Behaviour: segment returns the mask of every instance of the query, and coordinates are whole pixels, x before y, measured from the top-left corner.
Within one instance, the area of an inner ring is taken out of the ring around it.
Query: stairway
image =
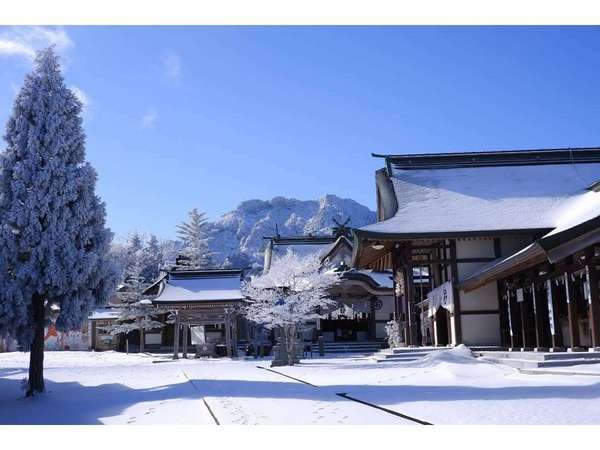
[[[369,354],[381,350],[384,343],[375,341],[352,341],[350,342],[325,342],[324,347],[325,355],[329,354],[350,353],[356,353]],[[318,352],[318,343],[312,343],[312,349],[313,353]]]
[[[396,348],[382,350],[371,356],[377,363],[390,362],[408,362],[415,361],[429,354],[434,351],[447,350],[449,347],[400,347]]]
[[[600,364],[600,352],[541,352],[527,351],[523,352],[517,351],[475,351],[476,356],[481,356],[483,360],[506,365],[520,369],[532,369],[554,367],[563,367],[584,364]]]

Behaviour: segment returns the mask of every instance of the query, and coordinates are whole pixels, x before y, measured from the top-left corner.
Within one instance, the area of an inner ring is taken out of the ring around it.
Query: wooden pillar
[[[454,306],[453,319],[454,317],[455,345],[461,344],[462,342],[461,310],[459,289],[456,287],[459,281],[457,261],[456,240],[450,240],[450,245],[451,273],[453,294]]]
[[[140,339],[139,350],[140,353],[144,353],[145,349],[144,345],[145,343],[145,333],[143,327],[140,327],[139,332]]]
[[[587,288],[586,292],[589,309],[589,321],[592,345],[592,349],[596,350],[600,348],[600,303],[598,285],[598,273],[592,261],[594,254],[594,247],[586,249],[585,256],[586,264],[585,268]]]
[[[227,357],[231,357],[232,355],[231,336],[231,332],[230,321],[229,312],[225,312],[225,333],[226,347],[226,351]]]
[[[405,292],[404,293],[407,315],[410,339],[410,345],[421,345],[418,338],[419,332],[419,322],[417,316],[417,310],[414,297],[414,285],[413,268],[411,255],[412,251],[411,244],[409,243],[403,247],[403,267]]]
[[[187,359],[188,347],[188,334],[189,326],[188,324],[184,324],[182,329],[183,333],[182,340],[183,340],[182,344],[182,355],[184,359]]]
[[[179,339],[180,319],[179,312],[175,311],[174,335],[173,350],[173,358],[174,360],[179,359]]]
[[[394,301],[394,313],[395,319],[400,325],[401,321],[401,312],[400,299],[398,295],[397,282],[397,273],[399,268],[398,264],[399,256],[399,250],[395,245],[391,252],[392,268],[393,293]]]
[[[571,274],[565,273],[563,276],[564,280],[568,317],[569,327],[570,349],[575,350],[580,347],[579,320],[579,315],[577,298],[575,296],[574,286],[571,278]]]
[[[237,357],[238,355],[238,351],[237,344],[238,340],[237,325],[237,316],[234,312],[231,317],[230,321],[232,340],[232,356]]]
[[[376,297],[372,297],[370,301],[370,307],[369,330],[369,340],[376,340],[376,317],[375,302],[379,299]]]
[[[529,328],[528,326],[531,320],[530,307],[529,303],[525,301],[525,294],[523,289],[517,289],[515,293],[516,295],[517,304],[519,305],[520,316],[521,320],[522,351],[531,351],[535,344],[530,337]]]
[[[562,332],[559,316],[558,298],[556,290],[556,285],[554,280],[550,279],[546,281],[547,296],[548,314],[549,325],[551,337],[551,344],[552,346],[551,351],[564,351]]]
[[[534,282],[532,285],[532,290],[534,313],[534,319],[536,334],[536,344],[535,351],[548,351],[549,344],[547,336],[547,330],[548,316],[547,303],[542,297],[542,292],[538,291]]]

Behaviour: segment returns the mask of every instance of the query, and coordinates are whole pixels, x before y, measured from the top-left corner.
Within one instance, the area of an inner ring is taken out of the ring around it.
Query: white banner
[[[206,343],[205,328],[204,326],[192,326],[191,328],[190,326],[191,338],[191,344],[194,345],[202,345]]]
[[[454,312],[453,291],[452,284],[449,280],[441,285],[430,292],[427,297],[428,303],[428,317],[432,317],[437,311],[441,307],[452,313]]]

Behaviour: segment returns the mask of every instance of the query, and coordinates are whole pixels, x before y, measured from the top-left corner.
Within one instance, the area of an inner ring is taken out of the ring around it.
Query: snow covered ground
[[[221,424],[379,424],[413,425],[411,418],[436,424],[600,424],[600,376],[524,375],[513,369],[480,361],[472,357],[467,348],[437,352],[417,362],[378,364],[364,357],[309,359],[294,367],[274,368],[278,373],[256,367],[269,367],[269,360],[181,360],[173,362],[164,356],[89,352],[47,352],[45,362],[48,393],[25,400],[19,386],[27,371],[27,353],[0,353],[0,424],[215,424],[215,419]],[[341,397],[339,393],[397,412],[403,417]],[[314,385],[305,384],[280,374],[285,374]]]

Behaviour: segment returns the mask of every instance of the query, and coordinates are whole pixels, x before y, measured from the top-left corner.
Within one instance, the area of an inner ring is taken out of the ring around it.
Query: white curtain
[[[434,316],[438,309],[441,307],[452,313],[454,312],[453,291],[452,287],[452,283],[449,281],[444,283],[430,292],[427,297],[428,303],[428,317]]]

